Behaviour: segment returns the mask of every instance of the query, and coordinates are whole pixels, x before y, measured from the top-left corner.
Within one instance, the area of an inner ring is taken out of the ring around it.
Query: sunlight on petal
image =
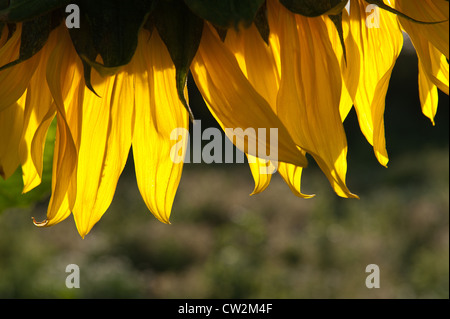
[[[170,214],[175,196],[182,173],[183,163],[174,163],[171,158],[171,150],[178,141],[171,140],[171,132],[176,130],[177,136],[182,135],[182,139],[187,142],[186,134],[188,127],[188,115],[178,96],[175,79],[175,69],[169,54],[156,30],[148,40],[149,34],[144,32],[140,35],[139,42],[143,49],[138,49],[131,63],[131,67],[135,76],[135,117],[134,132],[132,144],[137,181],[140,192],[147,206],[157,219],[165,223],[169,223]]]

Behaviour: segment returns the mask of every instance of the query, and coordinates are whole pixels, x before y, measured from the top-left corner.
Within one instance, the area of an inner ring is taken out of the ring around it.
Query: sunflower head
[[[86,235],[107,209],[112,200],[117,182],[132,148],[138,186],[148,208],[160,221],[168,223],[172,204],[182,171],[182,163],[171,162],[171,147],[178,142],[171,134],[183,137],[189,126],[188,116],[194,118],[189,105],[186,83],[190,72],[208,108],[223,130],[239,128],[242,133],[261,128],[278,130],[277,158],[250,151],[250,141],[271,151],[273,147],[254,134],[236,134],[232,142],[247,155],[255,184],[254,195],[268,187],[271,174],[260,173],[269,170],[278,172],[296,196],[308,198],[300,189],[302,171],[308,164],[306,154],[311,155],[326,176],[338,196],[356,198],[346,185],[347,161],[347,143],[343,122],[352,107],[356,110],[361,130],[382,166],[388,163],[384,127],[385,99],[391,74],[403,44],[403,32],[408,33],[419,57],[419,93],[423,111],[433,122],[436,113],[438,89],[448,94],[448,0],[234,0],[39,0],[0,0],[0,175],[7,179],[18,166],[22,166],[25,193],[37,186],[41,181],[43,145],[47,131],[53,119],[57,122],[53,167],[52,193],[46,220],[36,225],[47,226],[57,223],[73,213],[80,235]],[[372,28],[366,24],[368,6],[376,5],[380,10],[380,28]]]

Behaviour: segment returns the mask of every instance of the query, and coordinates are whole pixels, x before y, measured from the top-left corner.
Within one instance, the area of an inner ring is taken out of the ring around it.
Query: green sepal
[[[6,23],[7,29],[8,27],[8,32],[7,41],[12,37],[15,32],[17,28],[17,25],[14,23]]]
[[[222,42],[225,42],[228,31],[228,29],[215,26],[214,27],[214,28],[216,31],[218,35]]]
[[[270,29],[268,19],[267,6],[265,2],[263,4],[258,11],[255,17],[254,22],[255,25],[258,31],[263,39],[266,43],[267,44],[269,44]]]
[[[176,85],[179,98],[189,113],[191,120],[195,119],[184,94],[190,66],[197,52],[201,39],[204,21],[192,13],[182,1],[174,0],[168,1],[159,1],[151,18],[161,38],[165,44],[168,50],[176,69]]]
[[[152,18],[151,17],[150,15],[149,19],[148,17],[145,23],[144,22],[143,29],[144,29],[150,32],[150,36],[151,36],[155,28],[154,22]]]
[[[417,20],[393,8],[386,4],[385,4],[383,0],[366,0],[368,3],[376,5],[382,9],[383,9],[389,12],[397,15],[402,18],[406,19],[419,24],[437,24],[445,22],[449,21],[448,20],[438,21],[423,21]]]
[[[52,15],[53,14],[49,13],[43,16],[40,16],[32,20],[26,21],[22,23],[21,41],[19,54],[19,58],[5,65],[0,67],[0,71],[18,64],[32,57],[42,49],[46,42],[52,29]]]
[[[91,84],[90,77],[92,67],[102,76],[108,76],[114,74],[123,66],[130,62],[134,54],[137,47],[139,30],[143,25],[154,6],[154,1],[142,0],[132,0],[128,1],[118,0],[81,0],[78,2],[80,10],[80,28],[73,28],[69,30],[74,46],[84,65],[84,74],[86,85],[91,91],[95,93]],[[102,64],[96,61],[98,54],[102,58]]]
[[[342,11],[346,4],[347,4],[348,0],[280,0],[280,3],[284,5],[287,9],[294,13],[309,17],[316,17],[325,14],[330,14],[335,15]]]
[[[72,1],[68,0],[9,0],[11,1],[0,0],[1,4],[10,2],[8,3],[10,4],[3,8],[0,4],[0,21],[13,22],[21,22],[33,19],[37,17],[48,13],[58,8],[68,5]]]
[[[81,19],[81,25],[79,29],[71,29],[74,30],[80,30],[85,28],[89,28],[93,45],[96,51],[102,58],[104,64],[99,64],[93,60],[87,62],[96,67],[100,74],[108,75],[112,74],[120,67],[129,63],[133,56],[137,46],[138,38],[138,32],[146,19],[153,6],[153,1],[135,0],[126,1],[120,0],[99,0],[95,1],[89,0],[82,0],[79,5],[81,14],[86,19]],[[89,54],[84,57],[90,59]]]
[[[246,28],[252,23],[258,10],[264,2],[266,0],[184,0],[184,1],[191,11],[201,18],[206,20],[217,26],[224,28],[228,28],[232,27],[237,28],[242,22]]]
[[[95,60],[98,53],[94,46],[93,40],[91,35],[92,33],[84,15],[80,15],[80,28],[75,28],[69,29],[69,33],[72,42],[77,53],[80,57],[83,65],[83,71],[85,82],[86,87],[91,90],[94,94],[98,95],[93,88],[91,82],[91,75],[92,67],[87,61]]]

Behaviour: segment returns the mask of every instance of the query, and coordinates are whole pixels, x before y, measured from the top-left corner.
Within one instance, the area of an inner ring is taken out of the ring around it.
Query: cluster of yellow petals
[[[301,193],[301,174],[307,164],[306,153],[310,154],[326,176],[338,196],[356,198],[346,185],[347,159],[347,143],[343,123],[351,107],[355,108],[362,133],[373,147],[376,158],[383,166],[388,163],[383,120],[386,95],[392,70],[403,46],[403,31],[409,35],[419,57],[419,92],[424,114],[434,121],[438,103],[437,89],[448,94],[448,33],[449,3],[444,0],[390,0],[390,6],[419,21],[447,21],[434,24],[419,24],[380,9],[380,27],[372,28],[366,24],[368,3],[361,0],[351,0],[348,10],[342,11],[344,46],[335,26],[328,16],[309,18],[294,14],[285,8],[276,0],[267,0],[268,17],[271,33],[267,44],[254,25],[242,30],[230,29],[224,42],[220,39],[214,27],[205,22],[200,46],[191,66],[191,73],[210,111],[223,128],[278,128],[278,162],[271,162],[247,153],[255,183],[254,195],[268,187],[272,175],[262,173],[270,164],[274,166],[296,196],[307,198],[313,196]],[[83,72],[83,66],[73,47],[67,28],[63,25],[53,30],[43,49],[31,58],[19,64],[0,71],[0,175],[6,179],[21,165],[25,193],[41,183],[44,145],[49,126],[56,117],[57,128],[53,161],[52,192],[46,220],[36,225],[47,226],[61,222],[72,213],[79,233],[83,238],[107,210],[113,198],[117,183],[132,148],[138,187],[149,210],[161,221],[168,224],[173,201],[182,173],[183,163],[173,163],[169,152],[178,141],[171,140],[171,131],[178,129],[181,137],[189,126],[188,114],[179,100],[175,80],[175,68],[166,47],[156,31],[141,30],[137,49],[131,62],[114,75],[103,77],[92,71],[92,84],[97,95],[86,87]],[[19,58],[21,27],[20,22],[12,36],[6,26],[0,36],[0,66]],[[246,151],[245,143],[257,142],[257,136],[237,136],[236,145]]]

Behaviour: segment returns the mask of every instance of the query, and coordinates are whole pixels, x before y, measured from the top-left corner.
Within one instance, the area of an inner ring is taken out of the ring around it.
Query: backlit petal
[[[68,117],[68,112],[73,113],[77,110],[78,103],[73,103],[73,97],[77,97],[80,85],[85,85],[81,83],[82,73],[82,67],[80,62],[76,62],[76,53],[73,48],[66,28],[59,28],[54,32],[59,32],[58,38],[59,40],[49,59],[50,63],[47,64],[47,83],[55,103],[54,104],[57,111],[57,125],[52,174],[52,194],[47,212],[47,217],[46,221],[35,223],[39,226],[48,226],[53,225],[63,220],[69,216],[74,205],[76,192],[76,183],[72,183],[75,178],[77,159],[77,151],[75,143],[76,131],[73,136],[69,126],[69,122],[72,116]],[[69,195],[69,188],[73,189]],[[77,121],[72,119],[72,123]]]
[[[262,192],[269,186],[272,176],[274,170],[271,166],[271,162],[267,160],[258,158],[250,155],[247,155],[251,172],[255,183],[255,187],[253,191],[250,195],[254,195]]]
[[[419,57],[419,94],[423,112],[434,124],[434,117],[437,111],[438,99],[436,89],[439,89],[448,95],[449,93],[449,64],[445,56],[436,49],[427,39],[420,37],[414,37],[413,43]]]
[[[175,163],[171,157],[171,150],[179,140],[171,140],[171,135],[174,131],[177,137],[181,135],[183,143],[187,143],[188,115],[178,97],[175,79],[175,68],[168,52],[157,32],[153,32],[150,40],[148,32],[143,31],[139,38],[139,47],[130,65],[135,76],[135,119],[134,132],[132,144],[137,182],[141,194],[147,206],[157,219],[168,224],[174,199],[182,173],[183,162]]]
[[[77,178],[77,193],[73,212],[78,231],[83,238],[107,210],[113,198],[119,177],[125,165],[131,145],[132,123],[134,101],[132,91],[132,80],[124,71],[113,76],[102,78],[94,71],[92,75],[92,84],[99,97],[85,87],[84,98],[81,109],[80,134],[78,153]]]
[[[437,22],[441,21],[442,23],[425,24],[417,23],[401,17],[398,18],[404,29],[411,38],[414,44],[416,38],[422,38],[427,40],[443,54],[449,59],[449,37],[448,33],[449,27],[449,2],[445,0],[395,0],[393,6],[399,11],[417,20],[427,22]]]
[[[295,195],[302,198],[311,198],[315,196],[315,195],[302,194],[301,190],[301,180],[303,168],[295,165],[284,163],[279,163],[278,170],[279,173]]]
[[[342,78],[342,85],[340,107],[339,106],[341,120],[344,121],[353,106],[353,100],[350,95],[346,86],[345,81],[349,74],[348,66],[349,62],[346,59],[344,53],[344,48],[341,42],[340,37],[335,25],[332,21],[327,15],[323,17],[325,23],[326,23],[332,46],[340,65]],[[346,40],[349,36],[349,16],[346,10],[342,10],[342,26],[343,36]],[[345,46],[346,55],[349,49]],[[357,71],[357,69],[353,69],[353,73]]]
[[[346,44],[348,55],[348,66],[344,76],[350,95],[353,99],[361,130],[369,143],[373,145],[375,154],[378,160],[382,165],[386,166],[388,162],[384,128],[384,121],[385,99],[391,74],[396,61],[401,51],[403,42],[403,36],[395,15],[383,10],[379,10],[379,22],[372,24],[366,22],[367,17],[366,10],[367,5],[363,0],[351,1],[350,14],[350,34],[346,40]]]
[[[53,99],[46,83],[46,75],[47,61],[58,40],[56,36],[59,32],[53,32],[42,50],[41,60],[29,84],[27,91],[24,115],[24,128],[19,148],[19,153],[21,161],[24,186],[23,193],[27,192],[40,184],[42,175],[43,163],[43,155],[47,132],[56,112],[56,108],[52,105]]]
[[[419,83],[419,95],[421,103],[423,113],[430,119],[433,125],[435,125],[434,119],[437,112],[438,104],[438,91],[437,86],[432,83],[429,79],[424,68],[422,63],[419,63],[419,77],[418,75]]]
[[[347,146],[345,134],[341,120],[339,108],[341,88],[342,84],[339,63],[333,50],[325,23],[321,17],[315,18],[308,18],[293,14],[280,5],[279,12],[279,19],[271,28],[276,28],[280,35],[281,75],[281,81],[277,104],[278,115],[282,121],[288,128],[298,146],[312,155],[329,180],[336,193],[343,197],[357,197],[348,190],[345,182],[347,167]]]
[[[0,71],[0,112],[14,103],[23,95],[36,68],[40,60],[41,51],[31,58],[23,62]],[[19,55],[21,32],[21,23],[17,24],[17,28],[12,36],[0,49],[0,67],[5,65],[17,59]]]
[[[256,90],[269,104],[274,112],[277,113],[277,104],[276,104],[280,81],[279,47],[278,42],[273,33],[268,45],[264,42],[259,33],[253,24],[250,28],[238,31],[229,30],[225,43],[230,49],[236,57],[243,72],[249,81]],[[270,183],[272,174],[277,171],[271,162],[248,155],[251,172],[255,182],[255,188],[252,195],[264,191]],[[295,195],[304,198],[308,198],[313,196],[302,194],[300,190],[301,186],[301,181],[302,167],[280,162],[278,164],[278,171]]]
[[[280,77],[279,71],[277,68],[276,59],[273,54],[270,47],[266,45],[254,24],[247,29],[239,30],[239,32],[235,30],[228,30],[227,37],[225,43],[234,54],[239,62],[242,71],[254,88],[268,103],[276,114],[276,101],[279,87]]]
[[[12,175],[19,165],[20,161],[18,147],[20,140],[23,127],[23,118],[26,96],[26,91],[23,96],[15,103],[11,106],[0,112],[0,177],[7,179]]]
[[[449,64],[447,59],[449,58],[449,39],[448,35],[449,21],[449,2],[442,0],[425,0],[421,1],[413,0],[410,1],[398,0],[392,2],[396,9],[420,21],[432,22],[445,21],[441,23],[431,24],[418,24],[403,18],[399,17],[399,21],[404,29],[408,34],[416,50],[419,60],[419,94],[423,113],[434,123],[434,117],[437,111],[438,101],[437,88],[449,95]]]
[[[277,117],[265,99],[258,94],[242,72],[234,56],[213,32],[209,26],[205,25],[201,44],[191,67],[192,73],[198,88],[211,112],[227,134],[227,128],[235,131],[236,140],[232,142],[242,151],[251,155],[261,157],[261,154],[252,153],[250,145],[258,145],[259,149],[271,148],[265,155],[270,159],[274,159],[273,154],[277,151],[277,159],[303,166],[307,165],[306,159],[298,150],[285,127]],[[257,136],[258,128],[266,129],[267,135],[271,128],[276,128],[278,132],[278,148],[267,138],[267,143]]]

